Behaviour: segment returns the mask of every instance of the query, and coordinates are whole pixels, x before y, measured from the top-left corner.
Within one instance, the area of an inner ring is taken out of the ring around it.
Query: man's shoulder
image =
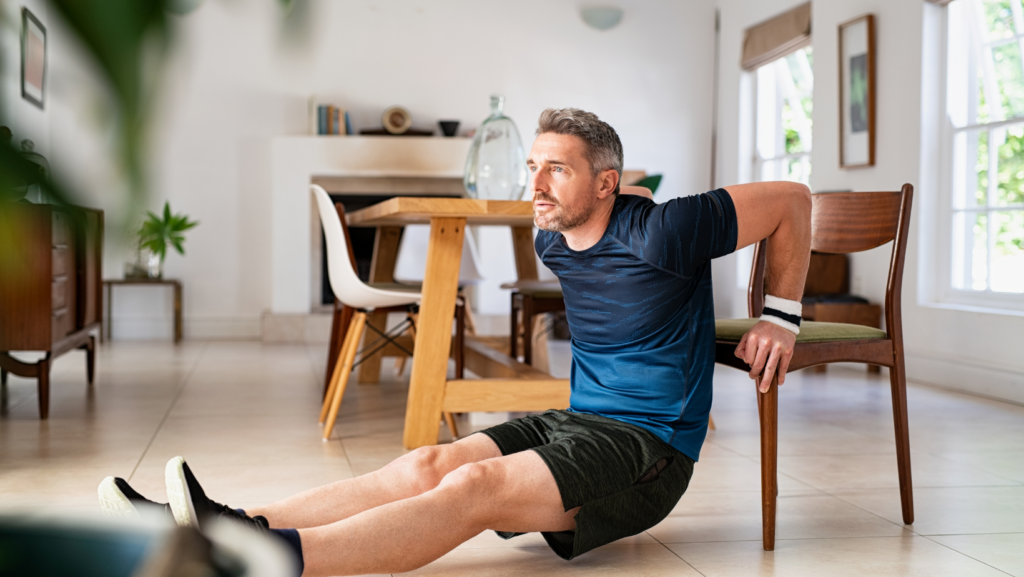
[[[540,229],[537,233],[535,240],[535,249],[538,255],[542,256],[545,251],[551,246],[561,237],[561,233],[544,230]]]

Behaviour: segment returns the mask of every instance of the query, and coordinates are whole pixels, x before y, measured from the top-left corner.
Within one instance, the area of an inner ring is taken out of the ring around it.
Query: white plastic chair
[[[320,422],[324,427],[322,441],[328,441],[333,429],[349,377],[354,366],[358,364],[355,360],[359,342],[367,325],[367,314],[379,309],[389,309],[397,307],[410,307],[421,301],[423,295],[416,289],[385,290],[369,286],[358,277],[350,259],[343,227],[334,205],[326,191],[320,185],[312,185],[311,190],[315,198],[326,241],[327,251],[328,276],[332,290],[340,302],[356,310],[344,338],[324,399],[320,415]],[[411,325],[412,321],[408,317],[400,326],[380,335],[385,342],[380,349]],[[363,354],[364,359],[376,351]],[[453,428],[452,435],[457,435]]]

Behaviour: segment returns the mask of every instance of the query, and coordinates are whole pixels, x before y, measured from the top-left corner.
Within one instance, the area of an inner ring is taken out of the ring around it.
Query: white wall
[[[713,4],[696,0],[668,3],[646,0],[620,2],[626,13],[620,26],[604,33],[587,28],[579,18],[577,2],[540,0],[511,4],[494,0],[312,2],[305,47],[282,45],[278,2],[208,2],[179,20],[180,40],[166,85],[154,149],[155,205],[166,199],[202,223],[188,234],[187,257],[169,256],[165,274],[185,280],[186,337],[258,336],[258,318],[269,306],[269,149],[272,136],[307,132],[306,102],[310,96],[348,108],[356,128],[379,127],[380,112],[396,103],[410,109],[417,127],[434,128],[440,118],[461,119],[463,130],[475,127],[487,114],[490,93],[507,96],[506,112],[517,123],[529,148],[537,116],[547,106],[574,106],[594,111],[618,129],[626,150],[626,165],[664,173],[662,198],[703,191],[708,183],[712,62],[707,57],[713,45]],[[503,229],[483,229],[479,238],[490,285],[477,293],[482,314],[506,314],[509,299],[495,285],[514,278],[509,234]],[[144,337],[167,333],[169,318],[150,318],[163,310],[142,304],[128,295],[118,311],[122,335]]]
[[[896,190],[906,181],[916,186],[903,293],[903,316],[909,379],[1024,402],[1024,369],[1017,338],[1024,326],[1024,317],[943,309],[919,302],[918,282],[930,282],[926,266],[922,277],[921,246],[922,216],[937,200],[933,183],[938,176],[930,138],[922,149],[922,128],[929,130],[928,104],[939,86],[922,85],[923,63],[935,55],[923,49],[925,33],[940,20],[943,11],[920,0],[893,2],[882,0],[814,0],[812,10],[815,85],[813,118],[814,132],[811,185],[813,190]],[[877,84],[877,150],[875,167],[848,170],[839,168],[838,133],[837,27],[840,22],[871,12],[876,16]],[[741,163],[749,163],[749,157],[741,152],[740,140],[744,129],[738,119],[742,106],[743,74],[738,65],[743,29],[802,2],[784,0],[719,0],[722,14],[719,121],[718,178],[723,185],[742,179]],[[877,302],[882,302],[891,247],[887,245],[852,258],[851,289]],[[746,315],[744,292],[735,288],[735,260],[725,259],[716,264],[716,294],[720,314]]]

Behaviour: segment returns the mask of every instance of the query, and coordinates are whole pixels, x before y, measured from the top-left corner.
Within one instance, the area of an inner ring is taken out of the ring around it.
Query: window
[[[942,176],[951,183],[943,213],[950,234],[942,236],[948,241],[948,269],[941,272],[953,300],[972,302],[1018,302],[1024,305],[1024,299],[1006,300],[1015,293],[1024,293],[1024,57],[1024,0],[957,0],[948,6],[948,27],[946,111],[950,128],[951,173]]]
[[[808,46],[759,67],[752,73],[755,84],[753,162],[751,181],[767,181],[786,180],[809,184],[811,169],[812,124],[813,60],[812,48]],[[738,253],[736,288],[747,289],[749,279],[753,248],[749,246]]]
[[[754,179],[759,181],[788,180],[808,184],[811,170],[810,159],[812,140],[811,121],[813,82],[811,47],[806,47],[756,69],[756,127],[754,169],[752,173]]]

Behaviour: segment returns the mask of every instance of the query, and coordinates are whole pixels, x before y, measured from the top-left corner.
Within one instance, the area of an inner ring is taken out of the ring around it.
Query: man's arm
[[[811,205],[810,191],[805,185],[791,182],[763,182],[725,187],[735,206],[738,231],[736,250],[768,238],[766,293],[780,298],[801,301],[809,262],[811,231],[810,223]],[[755,378],[764,371],[759,387],[761,392],[767,392],[774,374],[778,374],[779,384],[783,383],[793,352],[796,334],[775,324],[761,321],[742,337],[734,353],[751,366],[750,377]]]

